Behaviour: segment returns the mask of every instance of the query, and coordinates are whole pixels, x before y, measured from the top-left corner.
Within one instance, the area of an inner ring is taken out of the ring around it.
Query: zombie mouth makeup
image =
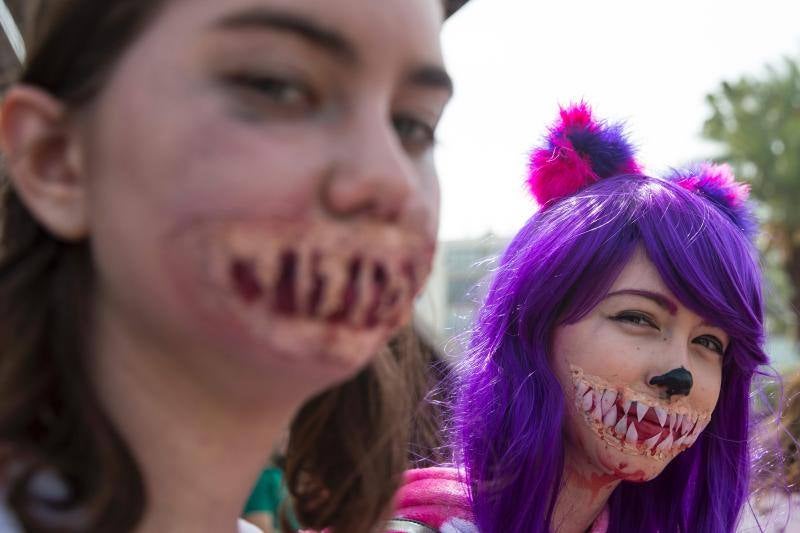
[[[195,244],[206,251],[201,254],[209,264],[209,275],[212,285],[225,291],[238,307],[257,312],[270,313],[284,318],[346,325],[355,329],[394,328],[404,321],[410,311],[413,301],[430,269],[433,248],[431,244],[392,228],[364,226],[343,226],[335,224],[302,225],[243,222],[224,222],[193,230]]]
[[[585,375],[580,368],[572,366],[571,372],[575,393],[575,405],[589,426],[594,429],[603,440],[625,453],[663,459],[671,458],[693,444],[710,420],[710,413],[700,413],[683,403],[669,405],[660,400],[632,390],[615,386],[598,377]]]

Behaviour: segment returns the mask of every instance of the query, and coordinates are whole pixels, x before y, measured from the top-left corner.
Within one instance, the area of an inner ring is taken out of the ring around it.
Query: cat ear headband
[[[560,109],[559,117],[550,128],[542,145],[531,152],[528,169],[527,184],[532,195],[543,209],[563,198],[573,195],[601,179],[626,174],[642,174],[642,168],[635,158],[635,149],[627,138],[622,124],[612,124],[595,119],[588,104],[583,102]],[[748,201],[749,186],[736,180],[729,166],[704,163],[686,171],[676,172],[665,178],[681,187],[703,197],[715,205],[749,237],[753,237],[758,229]]]

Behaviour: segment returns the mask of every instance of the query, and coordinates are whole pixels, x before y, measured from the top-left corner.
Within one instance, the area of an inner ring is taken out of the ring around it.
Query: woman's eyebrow
[[[632,295],[647,298],[666,310],[672,315],[676,314],[678,309],[677,305],[668,297],[660,293],[646,290],[636,289],[624,289],[612,292],[606,295],[606,298],[623,295]]]
[[[427,88],[437,89],[445,91],[451,97],[453,93],[453,81],[447,72],[441,67],[434,65],[425,65],[413,70],[407,77],[407,82],[411,85]]]
[[[213,29],[222,30],[259,29],[277,31],[293,34],[327,53],[341,62],[351,65],[359,64],[359,57],[355,46],[339,32],[318,23],[305,15],[283,10],[268,9],[260,6],[256,6],[226,15],[212,25]]]

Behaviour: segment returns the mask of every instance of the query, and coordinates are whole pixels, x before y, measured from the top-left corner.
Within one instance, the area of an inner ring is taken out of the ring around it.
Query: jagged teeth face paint
[[[711,413],[695,411],[691,405],[675,405],[661,398],[643,393],[628,387],[619,388],[600,377],[585,374],[581,368],[572,365],[571,374],[574,390],[574,406],[588,427],[610,446],[628,455],[662,460],[669,460],[682,451],[692,446],[709,422]]]
[[[593,473],[619,480],[645,481],[656,477],[673,458],[690,448],[701,444],[705,428],[710,424],[720,390],[723,350],[716,350],[727,343],[727,335],[681,304],[664,285],[653,265],[641,252],[637,252],[601,301],[584,316],[575,322],[557,327],[554,337],[552,361],[565,395],[564,442],[568,460]],[[681,367],[693,376],[692,386],[682,394],[668,394],[670,388],[651,383],[652,378]]]
[[[167,257],[172,271],[189,273],[189,278],[176,277],[176,284],[188,300],[193,302],[208,325],[238,338],[283,353],[297,352],[296,346],[314,346],[321,338],[326,345],[316,347],[333,353],[331,359],[346,365],[350,351],[364,357],[409,318],[413,302],[427,277],[431,267],[433,248],[431,242],[412,233],[379,225],[294,224],[290,222],[232,218],[194,223],[175,235]]]

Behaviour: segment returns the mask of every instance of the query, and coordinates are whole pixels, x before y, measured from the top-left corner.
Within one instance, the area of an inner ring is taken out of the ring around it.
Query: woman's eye
[[[422,152],[432,147],[435,142],[435,135],[434,128],[423,121],[407,115],[396,115],[392,120],[394,128],[400,140],[409,152],[416,153]]]
[[[654,320],[648,316],[641,313],[633,312],[629,312],[625,311],[616,315],[611,319],[620,322],[627,323],[639,326],[644,326],[659,329]]]
[[[309,106],[313,103],[313,96],[311,92],[304,84],[276,77],[241,74],[227,77],[228,82],[237,88],[246,90],[264,97],[273,104],[289,108],[297,108]]]
[[[693,340],[694,343],[705,347],[723,356],[725,349],[723,344],[720,340],[713,336],[709,335],[703,335]]]

